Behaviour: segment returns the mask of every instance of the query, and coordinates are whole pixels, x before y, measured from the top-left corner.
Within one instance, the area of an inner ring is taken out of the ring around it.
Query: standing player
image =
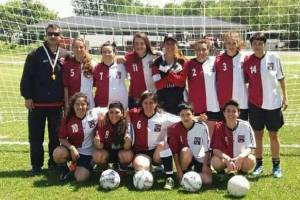
[[[156,94],[149,92],[144,92],[141,97],[140,101],[141,109],[136,108],[129,111],[130,121],[132,125],[133,132],[133,150],[136,156],[133,161],[133,166],[136,171],[143,170],[150,170],[151,164],[159,165],[163,164],[165,172],[167,178],[166,180],[165,189],[172,189],[174,186],[172,163],[172,153],[168,146],[166,141],[167,137],[167,127],[173,123],[178,122],[180,119],[176,116],[165,113],[158,110],[158,102]]]
[[[65,96],[64,101],[65,99],[65,111],[68,111],[69,98],[77,92],[82,92],[88,96],[89,106],[91,108],[95,107],[93,96],[93,67],[88,53],[86,47],[84,40],[79,38],[73,40],[72,46],[74,57],[67,59],[66,60],[63,65],[64,92]]]
[[[154,62],[152,66],[152,74],[155,85],[157,89],[157,93],[159,105],[167,112],[178,115],[178,105],[184,101],[184,91],[186,79],[185,64],[186,60],[181,52],[178,48],[177,41],[175,37],[169,34],[164,39],[164,46],[165,50],[164,55],[157,58]]]
[[[59,144],[57,133],[62,114],[62,110],[64,94],[62,72],[62,67],[60,63],[61,58],[66,57],[66,51],[59,47],[59,41],[61,37],[60,28],[57,24],[49,24],[46,29],[47,39],[42,46],[33,51],[27,56],[20,85],[21,93],[25,100],[25,106],[28,110],[28,124],[29,132],[30,154],[32,170],[33,173],[40,172],[44,161],[44,150],[43,145],[45,124],[47,119],[48,126],[49,140],[48,146],[49,152],[48,168],[55,165],[52,155],[54,150]]]
[[[241,109],[240,118],[244,120],[248,120],[248,99],[247,90],[245,82],[242,68],[242,64],[244,61],[244,55],[240,52],[243,46],[243,42],[238,32],[228,32],[224,34],[224,40],[226,51],[222,53],[216,57],[215,65],[216,77],[216,85],[219,104],[221,109],[223,109],[226,102],[232,99],[236,100],[239,104]]]
[[[94,148],[93,142],[95,127],[96,129],[99,114],[105,111],[99,108],[100,107],[88,110],[88,98],[85,94],[81,93],[77,93],[71,98],[68,113],[67,111],[66,117],[62,120],[59,133],[58,135],[61,146],[57,147],[54,151],[53,156],[56,163],[60,165],[61,171],[60,177],[60,181],[64,181],[69,178],[70,172],[67,166],[67,162],[71,160],[77,166],[74,174],[77,181],[80,182],[86,181],[90,175],[92,155]]]
[[[255,165],[255,157],[251,153],[252,149],[256,147],[254,135],[253,131],[248,121],[238,119],[240,113],[239,104],[235,100],[231,100],[225,103],[223,113],[226,121],[219,122],[216,124],[211,142],[211,148],[213,151],[213,156],[211,160],[212,167],[217,171],[221,171],[227,168],[227,173],[233,173],[241,171],[241,172],[248,173],[254,169]]]
[[[133,154],[131,150],[131,137],[128,131],[128,126],[127,121],[125,118],[125,114],[123,106],[121,102],[114,102],[109,105],[108,111],[106,115],[106,119],[108,119],[108,123],[107,123],[102,127],[98,127],[94,140],[94,142],[96,149],[93,154],[93,161],[97,164],[103,169],[107,168],[110,162],[119,167],[117,169],[122,171],[126,168],[128,164],[130,164],[133,158]]]
[[[128,103],[128,107],[131,108],[138,107],[138,102],[141,95],[145,91],[155,92],[156,90],[152,76],[152,72],[150,66],[154,60],[155,56],[152,51],[150,41],[145,33],[136,33],[133,37],[133,47],[134,51],[129,53],[125,57],[125,64],[127,72],[130,74],[129,98]]]
[[[219,108],[219,104],[216,91],[215,78],[214,64],[215,60],[211,57],[208,56],[210,49],[210,41],[202,39],[196,42],[194,48],[197,57],[187,62],[187,66],[188,92],[188,100],[193,106],[196,117],[203,114],[207,115],[207,123],[209,130],[210,136],[212,135],[214,124],[218,121],[222,119],[221,115],[222,115]]]
[[[95,99],[95,106],[106,107],[112,102],[116,101],[120,101],[123,105],[126,111],[128,103],[128,96],[127,89],[125,83],[125,78],[127,77],[127,73],[123,64],[117,64],[115,61],[116,49],[116,45],[110,42],[106,42],[101,46],[100,50],[102,57],[102,62],[97,65],[94,71],[93,76],[94,80],[94,84],[96,88]]]
[[[180,183],[184,173],[190,170],[194,165],[194,170],[201,174],[203,184],[212,184],[212,175],[210,167],[210,149],[210,139],[207,127],[205,123],[201,122],[195,122],[193,119],[194,115],[193,109],[190,104],[185,103],[179,104],[179,113],[181,121],[176,123],[172,125],[168,128],[168,143],[172,151],[175,164],[177,171],[177,176]]]
[[[284,125],[282,110],[286,109],[288,105],[288,101],[285,80],[283,73],[283,69],[278,55],[274,53],[265,51],[265,47],[267,39],[264,34],[257,32],[250,39],[251,47],[254,52],[251,56],[247,57],[243,66],[246,80],[249,82],[249,94],[250,122],[255,132],[257,147],[255,152],[257,161],[257,165],[253,174],[257,176],[261,174],[263,170],[263,162],[262,158],[263,152],[263,139],[264,127],[266,127],[269,133],[273,166],[273,175],[278,178],[282,176],[280,165],[280,144],[278,136],[278,130]],[[279,81],[283,97],[282,99],[278,86]]]

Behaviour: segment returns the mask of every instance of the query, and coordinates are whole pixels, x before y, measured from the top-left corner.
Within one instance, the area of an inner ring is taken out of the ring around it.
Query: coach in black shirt
[[[47,119],[49,138],[49,142],[48,146],[49,150],[48,168],[54,166],[53,157],[52,158],[53,151],[59,144],[57,133],[62,114],[62,109],[64,93],[63,89],[62,68],[61,61],[66,55],[66,50],[59,47],[59,42],[61,38],[60,27],[54,24],[49,24],[46,29],[47,39],[42,46],[29,53],[26,59],[20,85],[21,93],[25,100],[25,105],[29,112],[28,117],[29,138],[30,148],[30,154],[32,169],[34,173],[41,171],[44,160],[44,151],[43,147],[45,124]]]

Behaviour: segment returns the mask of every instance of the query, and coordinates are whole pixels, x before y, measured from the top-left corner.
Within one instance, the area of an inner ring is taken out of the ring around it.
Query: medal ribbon
[[[55,80],[55,77],[54,70],[58,60],[59,53],[59,49],[57,50],[54,62],[52,62],[52,60],[46,47],[43,45],[44,50],[47,56],[49,61],[52,68],[52,79]]]

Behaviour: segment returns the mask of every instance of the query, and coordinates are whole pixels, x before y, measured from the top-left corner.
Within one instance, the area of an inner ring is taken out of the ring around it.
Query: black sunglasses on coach
[[[47,32],[47,36],[51,36],[54,35],[56,37],[60,35],[60,32]]]

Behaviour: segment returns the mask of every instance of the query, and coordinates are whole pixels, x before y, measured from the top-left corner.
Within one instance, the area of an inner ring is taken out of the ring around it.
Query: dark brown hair
[[[69,106],[66,116],[66,124],[74,115],[75,117],[74,103],[75,105],[76,100],[80,98],[84,98],[86,103],[87,103],[88,106],[89,104],[88,100],[87,95],[83,94],[85,93],[78,92],[74,94],[70,99]]]
[[[133,39],[133,46],[134,48],[134,43],[136,38],[139,38],[143,40],[146,46],[146,53],[154,55],[152,54],[154,54],[152,50],[150,41],[148,37],[145,33],[138,32],[134,34]]]

